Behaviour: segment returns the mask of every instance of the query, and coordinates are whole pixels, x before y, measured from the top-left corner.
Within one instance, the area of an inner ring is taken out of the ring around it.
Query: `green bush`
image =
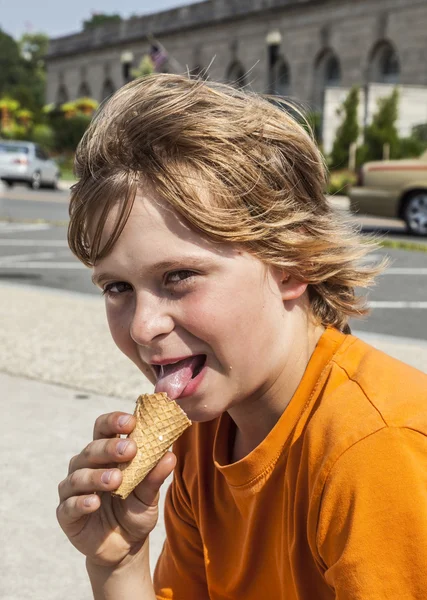
[[[359,133],[358,117],[359,93],[359,88],[354,85],[351,89],[342,105],[337,112],[342,117],[342,121],[337,130],[329,162],[332,168],[346,168],[349,163],[349,153],[350,145],[357,141]]]
[[[66,150],[74,152],[89,124],[91,120],[90,116],[78,114],[69,118],[58,116],[52,121],[52,126],[55,131],[55,146],[58,151],[66,151]]]
[[[427,123],[423,123],[415,126],[412,129],[412,136],[421,141],[427,142]]]
[[[54,149],[56,144],[56,137],[55,132],[51,126],[44,124],[39,124],[34,126],[30,135],[31,140],[44,148],[49,151]]]
[[[0,137],[5,139],[18,140],[22,140],[24,141],[28,139],[28,132],[27,128],[22,125],[15,122],[13,122],[6,128],[0,129]]]
[[[59,167],[62,179],[67,180],[75,180],[74,169],[74,153],[66,152],[67,153],[62,153],[54,157]]]
[[[347,195],[350,188],[357,182],[357,177],[355,173],[346,169],[344,170],[339,170],[330,172],[327,190],[327,194],[332,195]]]
[[[401,158],[408,158],[419,157],[427,148],[427,141],[423,141],[415,137],[411,136],[406,138],[399,138],[398,143],[394,158],[400,159]]]
[[[383,156],[384,146],[386,143],[390,145],[390,158],[395,158],[398,148],[399,142],[396,124],[398,115],[399,93],[396,87],[390,96],[378,99],[378,108],[373,117],[372,122],[365,130],[365,148],[361,153],[364,159],[363,161],[382,160]]]

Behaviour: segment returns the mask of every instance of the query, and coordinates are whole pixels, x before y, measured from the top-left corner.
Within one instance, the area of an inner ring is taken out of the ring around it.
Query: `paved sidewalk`
[[[19,285],[0,284],[0,393],[3,400],[3,432],[0,443],[4,476],[0,504],[1,527],[0,544],[4,549],[0,577],[0,599],[5,600],[58,600],[64,598],[91,600],[92,596],[85,570],[84,559],[68,542],[56,521],[57,485],[66,475],[69,460],[91,440],[94,421],[100,414],[116,410],[132,411],[137,394],[153,389],[142,375],[115,347],[108,331],[102,299],[94,296]],[[369,343],[422,370],[427,372],[427,342],[388,336],[354,332]],[[151,538],[151,563],[153,567],[160,551],[164,537],[163,516]],[[164,485],[162,493],[162,503],[166,489]]]

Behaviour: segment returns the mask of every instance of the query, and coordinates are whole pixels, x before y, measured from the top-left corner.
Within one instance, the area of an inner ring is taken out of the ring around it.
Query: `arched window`
[[[332,54],[327,60],[325,66],[325,75],[324,77],[325,87],[338,87],[341,82],[341,70],[339,61],[337,57]]]
[[[282,58],[278,62],[276,69],[275,67],[274,90],[274,94],[281,96],[289,96],[291,92],[290,70],[287,62]]]
[[[61,84],[58,89],[57,93],[56,102],[59,105],[61,105],[67,102],[68,102],[69,98],[68,92],[66,86],[63,84]]]
[[[397,52],[391,43],[387,41],[382,41],[377,44],[371,53],[370,60],[370,81],[380,83],[398,83],[400,75],[400,64]]]
[[[319,54],[315,62],[315,69],[313,102],[316,109],[322,112],[323,108],[325,88],[330,87],[339,87],[342,79],[341,68],[339,59],[332,49],[326,49]]]
[[[82,82],[79,87],[78,94],[78,98],[87,97],[91,97],[91,92],[89,86],[86,82]]]
[[[115,91],[115,87],[110,79],[106,79],[103,85],[102,96],[103,100],[113,95]]]
[[[246,84],[246,75],[245,70],[243,66],[240,62],[236,60],[230,64],[227,70],[226,75],[226,81],[232,85],[237,88],[243,88]]]
[[[206,69],[205,69],[201,66],[198,63],[194,68],[189,71],[190,78],[195,79],[206,79],[207,75]]]

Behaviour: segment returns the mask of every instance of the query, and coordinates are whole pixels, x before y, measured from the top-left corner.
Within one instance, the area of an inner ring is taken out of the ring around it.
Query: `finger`
[[[83,468],[95,468],[111,466],[132,460],[136,454],[137,448],[135,441],[130,439],[113,438],[115,439],[106,439],[91,441],[80,454],[72,458],[69,465],[69,474]]]
[[[152,506],[157,504],[159,492],[160,488],[166,479],[172,472],[176,465],[176,455],[168,451],[157,464],[149,473],[141,483],[135,488],[134,493],[135,498],[147,506]]]
[[[132,432],[136,424],[136,420],[134,416],[128,413],[120,412],[114,412],[101,415],[96,419],[94,427],[93,436],[94,440],[114,437],[118,434],[128,434]]]
[[[87,516],[98,510],[101,504],[101,500],[99,496],[92,494],[91,495],[77,496],[69,498],[58,506],[56,513],[58,522],[67,535],[76,535],[84,526]]]
[[[118,468],[108,469],[92,469],[86,468],[75,471],[59,484],[58,490],[60,502],[63,502],[69,498],[75,496],[80,496],[86,494],[90,494],[94,492],[100,492],[111,491],[118,488],[122,480],[122,473]]]

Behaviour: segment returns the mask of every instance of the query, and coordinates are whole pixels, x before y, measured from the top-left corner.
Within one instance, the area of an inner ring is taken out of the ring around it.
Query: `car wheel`
[[[413,193],[407,198],[403,212],[403,215],[408,231],[414,235],[423,236],[427,236],[427,190],[420,190]]]
[[[59,178],[60,178],[59,174],[56,174],[52,182],[48,187],[54,190],[58,190],[59,188]]]
[[[41,185],[41,176],[40,172],[34,172],[31,179],[29,183],[29,185],[33,190],[37,190],[40,189]]]
[[[9,188],[13,187],[14,183],[13,181],[9,180],[2,180],[2,184],[3,183]]]

